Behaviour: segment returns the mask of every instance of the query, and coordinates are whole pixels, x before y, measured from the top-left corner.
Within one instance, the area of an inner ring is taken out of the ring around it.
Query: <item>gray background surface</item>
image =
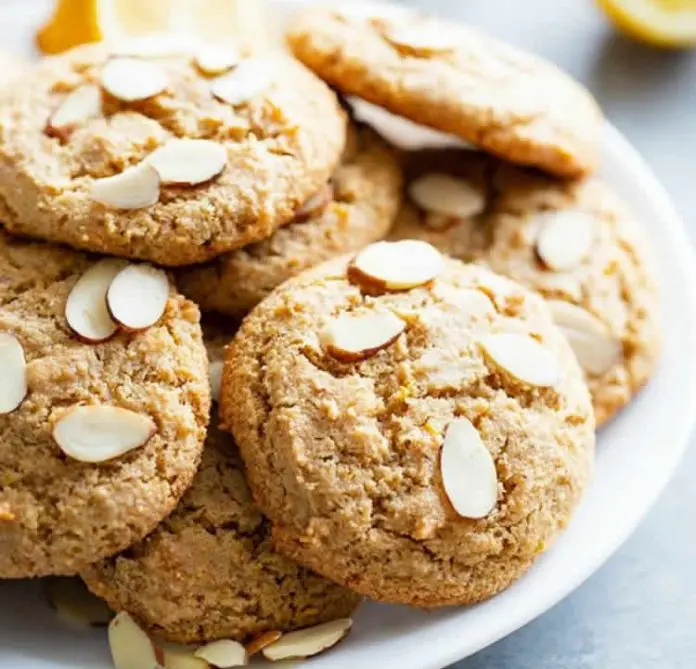
[[[455,666],[459,669],[692,669],[696,663],[696,449],[692,447],[664,495],[634,535],[599,572],[554,609],[509,637]],[[602,105],[607,116],[643,154],[672,196],[691,233],[692,240],[696,239],[696,52],[659,52],[622,38],[614,32],[591,0],[410,0],[412,4],[468,21],[501,38],[550,58],[589,87]]]

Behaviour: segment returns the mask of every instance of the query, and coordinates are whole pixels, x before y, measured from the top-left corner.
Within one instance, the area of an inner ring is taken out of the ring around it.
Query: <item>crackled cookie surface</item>
[[[13,240],[0,231],[0,471],[0,577],[13,578],[75,573],[95,561],[121,550],[145,536],[174,507],[193,477],[200,459],[208,416],[209,394],[206,359],[196,306],[172,291],[164,294],[163,311],[155,323],[131,334],[115,325],[112,332],[98,331],[107,312],[97,284],[82,282],[80,291],[74,288],[84,276],[95,277],[94,268],[109,269],[114,260],[101,265],[84,255],[50,245]],[[141,305],[140,298],[131,293],[130,304]],[[68,314],[67,302],[73,294],[72,307]],[[167,291],[166,277],[158,275]],[[87,342],[85,336],[104,340]]]
[[[411,197],[400,213],[392,237],[426,240],[444,252],[466,261],[482,263],[540,293],[546,298],[554,318],[567,336],[585,372],[593,398],[598,425],[606,421],[630,401],[651,376],[659,354],[660,340],[658,297],[649,250],[641,228],[626,207],[606,185],[595,179],[569,183],[510,166],[477,153],[454,151],[432,151],[411,155],[407,191]]]
[[[91,45],[40,62],[24,79],[24,85],[12,90],[0,114],[0,205],[7,230],[60,242],[84,249],[175,265],[204,261],[221,253],[269,236],[277,227],[288,222],[302,202],[324,185],[338,162],[345,141],[345,117],[330,89],[301,65],[281,53],[208,63],[193,51],[166,54]]]
[[[176,642],[189,643],[224,638],[245,641],[265,632],[293,630],[350,615],[360,602],[359,596],[329,582],[274,551],[271,544],[270,526],[254,505],[245,482],[242,462],[232,438],[213,425],[209,431],[201,467],[191,486],[174,512],[147,538],[124,553],[95,564],[82,573],[89,587],[115,610],[128,610],[152,635]],[[218,324],[216,330],[205,329],[213,366],[233,333]]]
[[[576,360],[541,299],[520,286],[483,268],[443,258],[432,246],[418,242],[380,243],[369,246],[350,261],[333,261],[283,285],[251,312],[228,349],[223,375],[220,413],[240,444],[254,498],[272,522],[277,548],[335,581],[376,599],[429,607],[474,602],[490,597],[520,576],[566,524],[589,476],[594,444],[594,420],[589,395]]]
[[[221,256],[208,264],[182,270],[177,277],[179,288],[203,309],[221,312],[236,317],[242,316],[282,282],[313,266],[333,257],[354,251],[385,236],[393,222],[401,197],[401,171],[393,151],[368,127],[351,126],[341,164],[328,182],[308,200],[296,215],[296,222],[282,228],[268,239]]]
[[[377,3],[362,3],[353,7],[337,8],[312,8],[301,11],[289,26],[288,41],[295,55],[329,83],[344,93],[358,96],[414,121],[450,133],[513,162],[536,166],[563,176],[577,176],[594,170],[602,115],[590,94],[568,76],[549,63],[499,42],[468,27],[439,21],[405,8]]]

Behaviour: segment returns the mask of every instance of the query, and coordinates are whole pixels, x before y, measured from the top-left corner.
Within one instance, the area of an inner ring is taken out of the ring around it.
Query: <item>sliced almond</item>
[[[171,645],[167,645],[162,648],[158,649],[162,656],[160,661],[165,669],[209,669],[210,665],[203,659],[195,656],[195,649],[183,647],[175,647]]]
[[[125,102],[130,102],[148,99],[164,91],[167,85],[167,78],[165,72],[157,65],[142,59],[126,57],[117,57],[108,60],[101,71],[101,82],[104,89],[111,95]]]
[[[62,451],[70,457],[81,462],[96,463],[111,460],[146,444],[156,432],[156,425],[150,417],[122,408],[103,405],[76,406],[66,413],[55,425],[53,431],[53,438]]]
[[[118,330],[118,325],[112,318],[107,308],[106,295],[112,281],[127,264],[126,261],[115,259],[105,259],[96,263],[83,274],[73,287],[66,301],[65,317],[70,328],[83,340],[92,343],[97,343],[105,341],[112,337]]]
[[[23,348],[20,342],[12,335],[8,333],[0,333],[0,415],[10,413],[19,407],[27,393],[27,383],[26,362]]]
[[[231,72],[215,79],[211,83],[211,90],[214,96],[226,103],[234,106],[243,104],[260,94],[271,85],[273,71],[270,63],[263,58],[250,58],[243,61]]]
[[[211,390],[211,397],[214,401],[219,402],[221,389],[222,374],[224,365],[223,361],[219,360],[210,363],[209,368],[209,379]]]
[[[334,189],[331,183],[327,183],[316,193],[308,198],[295,213],[294,222],[303,222],[320,216],[328,207],[334,197]]]
[[[467,418],[454,418],[447,427],[441,453],[440,464],[443,486],[450,501],[456,512],[463,517],[477,519],[487,516],[495,507],[498,493],[498,482],[495,464],[490,453],[484,444],[476,427]]]
[[[393,26],[384,33],[385,38],[397,47],[417,55],[425,55],[437,53],[443,53],[455,51],[461,38],[440,24],[434,22],[420,23]]]
[[[394,342],[406,328],[406,323],[392,312],[376,312],[364,314],[340,316],[331,320],[320,334],[320,341],[330,355],[344,362],[354,362],[364,360],[374,355]]]
[[[284,634],[280,639],[262,650],[263,655],[268,659],[274,661],[296,658],[304,658],[313,656],[332,647],[344,638],[348,633],[352,625],[352,619],[343,618],[308,628]]]
[[[72,91],[52,114],[47,125],[46,131],[49,135],[66,139],[73,130],[83,122],[101,115],[102,108],[101,91],[96,85],[86,84]]]
[[[113,619],[109,625],[108,632],[108,640],[115,669],[155,669],[159,664],[155,648],[147,634],[139,627],[127,612],[120,612]]]
[[[246,650],[242,644],[232,640],[218,640],[210,643],[201,647],[195,651],[194,655],[221,669],[225,669],[232,667],[245,666],[248,662]]]
[[[439,275],[443,267],[443,258],[439,251],[426,242],[415,240],[405,240],[394,242],[379,242],[369,245],[359,253],[348,267],[348,278],[368,291],[398,291],[405,290],[428,283]]]
[[[457,178],[447,174],[431,172],[423,175],[410,183],[408,190],[409,197],[423,210],[455,218],[468,218],[479,215],[484,211],[486,204],[485,192],[465,180]]]
[[[216,75],[221,74],[229,70],[240,62],[241,56],[238,49],[230,45],[217,45],[213,44],[202,47],[196,54],[194,58],[196,66],[205,74],[210,75]]]
[[[224,146],[211,140],[189,139],[172,139],[148,156],[147,161],[158,173],[162,184],[195,185],[208,181],[217,176],[223,171],[227,163],[227,152]]]
[[[586,372],[592,375],[602,375],[622,360],[623,348],[621,342],[611,335],[604,323],[586,310],[561,300],[547,300],[548,304],[555,322],[561,329],[569,342],[580,364]]]
[[[587,255],[593,244],[596,231],[596,219],[589,214],[577,211],[562,211],[544,215],[536,244],[537,253],[542,262],[550,269],[557,271],[567,271],[576,268]]]
[[[163,58],[188,55],[193,53],[200,48],[200,42],[195,36],[189,33],[165,32],[167,33],[152,33],[142,36],[131,38],[117,45],[112,51],[113,56],[128,56],[136,58]]]
[[[91,199],[109,207],[120,209],[138,209],[148,207],[154,204],[159,200],[160,192],[160,177],[156,170],[145,162],[144,162],[135,166],[128,168],[119,174],[114,176],[95,180],[92,184],[90,191]]]
[[[147,264],[129,264],[114,278],[109,287],[106,298],[108,309],[113,319],[128,331],[138,331],[143,330],[153,325],[162,317],[168,301],[170,288],[168,276],[164,271]]]
[[[443,283],[438,283],[433,290],[433,294],[446,304],[454,307],[472,320],[478,320],[496,313],[495,306],[489,297],[483,292],[477,289],[459,288]]]
[[[114,615],[105,602],[91,593],[79,578],[51,578],[46,581],[46,591],[50,604],[55,611],[59,619],[71,627],[78,629],[93,627],[107,626]]]
[[[263,650],[263,649],[279,640],[282,635],[283,637],[283,632],[276,630],[265,632],[256,637],[246,645],[247,656],[250,657]]]
[[[560,370],[558,360],[555,353],[528,335],[513,333],[498,333],[488,335],[481,340],[481,346],[493,363],[516,379],[531,386],[544,387],[554,386],[560,378]]]

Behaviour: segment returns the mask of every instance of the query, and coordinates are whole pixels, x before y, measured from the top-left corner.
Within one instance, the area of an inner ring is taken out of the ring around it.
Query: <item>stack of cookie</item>
[[[550,65],[471,30],[389,5],[359,4],[346,9],[310,8],[294,18],[287,36],[291,54],[255,54],[162,41],[85,46],[35,65],[0,100],[0,485],[0,578],[79,575],[117,613],[108,632],[117,669],[237,666],[258,650],[272,660],[313,655],[341,640],[362,597],[426,607],[468,604],[491,597],[521,576],[567,524],[591,473],[595,425],[613,416],[650,377],[657,351],[656,297],[640,231],[605,184],[593,177],[602,116],[588,93]],[[422,124],[454,135],[478,147],[401,153],[356,120],[328,85]],[[57,608],[91,609],[54,598]]]

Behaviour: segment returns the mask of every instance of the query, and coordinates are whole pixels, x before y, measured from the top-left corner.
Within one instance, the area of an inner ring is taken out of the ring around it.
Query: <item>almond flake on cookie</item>
[[[10,413],[19,407],[27,393],[27,378],[25,354],[21,343],[11,334],[3,332],[0,335],[0,415]]]
[[[65,454],[74,459],[82,462],[95,463],[111,460],[137,448],[144,446],[157,431],[156,425],[150,417],[122,408],[103,405],[83,405],[72,408],[59,419],[53,429],[54,440]]]
[[[597,224],[596,219],[588,213],[577,211],[561,211],[542,215],[541,226],[537,240],[537,252],[544,265],[555,271],[568,271],[577,267],[588,254],[594,242]]]
[[[560,369],[557,357],[554,352],[528,335],[513,333],[504,332],[488,335],[482,338],[480,343],[487,356],[500,368],[519,381],[532,386],[543,387],[552,387],[558,383],[560,375]]]
[[[126,169],[117,175],[94,180],[91,186],[90,193],[91,199],[106,206],[124,210],[145,208],[153,205],[158,202],[160,195],[160,178],[158,173],[147,161]]]
[[[197,649],[193,655],[204,660],[210,664],[221,669],[243,666],[248,663],[246,648],[240,643],[233,640],[218,640],[212,642]]]
[[[222,173],[227,163],[227,151],[222,144],[210,140],[198,139],[171,139],[147,157],[146,162],[156,170],[162,184],[170,184],[194,186],[210,180]]]
[[[108,632],[109,645],[115,669],[152,669],[159,666],[156,650],[150,638],[135,622],[127,612],[123,611],[116,615],[109,625]]]
[[[484,518],[495,508],[498,491],[498,482],[495,464],[490,453],[484,444],[477,429],[468,419],[462,417],[453,419],[447,428],[440,458],[440,466],[443,484],[446,493],[456,512],[461,516],[475,519]]]
[[[468,181],[454,177],[444,173],[430,172],[412,181],[408,189],[408,194],[415,204],[427,212],[431,212],[454,218],[468,218],[476,216],[482,213],[486,206],[486,197],[483,191],[471,185]]]
[[[167,78],[165,72],[156,64],[140,59],[128,57],[116,57],[107,61],[101,72],[101,82],[104,89],[111,95],[125,102],[131,102],[143,100],[153,97],[164,91],[167,86]]]
[[[106,296],[106,301],[109,312],[115,321],[126,330],[133,332],[140,331],[152,326],[161,318],[164,313],[169,296],[170,288],[169,280],[166,272],[147,264],[129,264],[116,275],[109,286]]]
[[[367,359],[393,343],[404,331],[406,327],[406,323],[394,313],[387,311],[353,315],[345,315],[332,319],[320,335],[320,341],[330,355],[344,362],[355,362]]]
[[[238,64],[241,59],[241,55],[238,49],[231,45],[224,44],[214,44],[204,46],[198,50],[194,57],[194,61],[197,67],[206,75],[219,75],[229,70]]]
[[[72,131],[83,122],[100,116],[102,112],[102,106],[101,91],[97,85],[87,84],[72,90],[56,110],[51,114],[46,130],[49,135],[61,138],[67,138]]]
[[[350,280],[368,290],[379,291],[399,291],[406,290],[429,283],[439,275],[443,267],[442,254],[434,247],[426,242],[415,240],[405,240],[394,242],[381,241],[370,245],[358,253],[348,268],[348,275]]]
[[[273,80],[273,73],[269,62],[262,58],[249,58],[241,62],[230,72],[215,79],[211,83],[211,91],[215,97],[233,106],[241,105],[260,94],[270,86]]]
[[[300,659],[314,656],[334,646],[346,636],[352,626],[352,619],[344,618],[318,625],[313,627],[284,634],[278,641],[265,647],[262,652],[267,659],[274,661],[296,658]]]

